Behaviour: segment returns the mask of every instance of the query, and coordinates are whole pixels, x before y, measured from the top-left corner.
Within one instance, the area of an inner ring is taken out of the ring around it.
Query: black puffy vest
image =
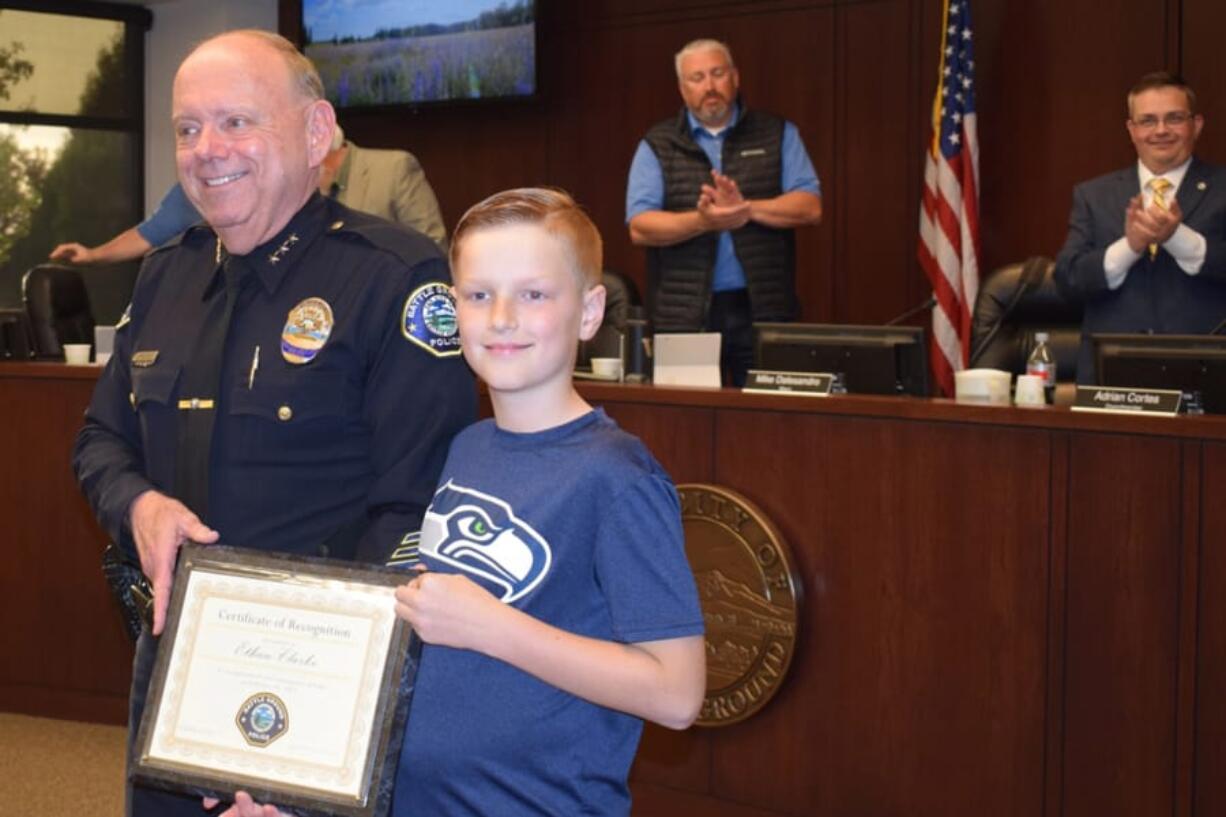
[[[671,246],[648,248],[648,304],[656,331],[697,331],[704,328],[709,307],[718,233],[710,232]],[[755,321],[781,321],[794,319],[798,310],[794,284],[794,230],[769,228],[751,221],[731,234],[735,252],[745,272],[752,316]],[[741,117],[725,136],[722,151],[722,172],[735,180],[746,199],[772,198],[781,194],[782,163],[781,148],[785,120],[768,113],[742,109]],[[703,184],[710,183],[711,164],[690,133],[685,108],[679,115],[652,126],[645,138],[660,163],[664,180],[664,211],[694,210]]]

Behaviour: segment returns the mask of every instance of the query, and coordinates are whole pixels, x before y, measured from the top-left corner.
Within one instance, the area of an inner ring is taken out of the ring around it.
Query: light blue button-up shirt
[[[662,169],[658,159],[646,141],[640,141],[630,167],[626,198],[626,224],[636,216],[647,211],[664,209],[664,181]],[[821,196],[820,182],[795,125],[789,121],[785,123],[781,144],[781,188],[783,192],[802,191]],[[742,265],[736,256],[730,231],[720,231],[718,239],[713,284],[714,292],[746,288],[746,279]],[[715,170],[722,172],[722,154],[724,138],[730,128],[740,117],[740,107],[735,105],[730,124],[716,134],[711,134],[688,110],[686,115],[692,137],[703,150]]]

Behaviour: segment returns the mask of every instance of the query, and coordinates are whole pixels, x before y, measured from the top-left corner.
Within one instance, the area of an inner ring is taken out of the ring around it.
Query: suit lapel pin
[[[1207,189],[1207,183],[1204,181],[1199,181],[1197,184],[1197,191],[1203,191]]]

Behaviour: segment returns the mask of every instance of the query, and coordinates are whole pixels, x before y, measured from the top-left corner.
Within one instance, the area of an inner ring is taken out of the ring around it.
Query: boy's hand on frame
[[[410,623],[421,638],[428,643],[489,653],[483,646],[492,636],[494,619],[508,611],[503,603],[467,577],[462,575],[429,572],[423,567],[415,578],[396,589],[396,614]]]

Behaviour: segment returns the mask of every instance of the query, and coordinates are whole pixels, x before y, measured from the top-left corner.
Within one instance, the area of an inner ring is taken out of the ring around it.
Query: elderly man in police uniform
[[[351,210],[318,194],[319,167],[329,149],[336,118],[313,67],[287,40],[266,32],[240,30],[205,41],[184,60],[173,85],[173,120],[180,183],[209,226],[194,227],[147,258],[116,340],[116,354],[98,383],[73,455],[76,475],[104,529],[136,560],[151,581],[154,595],[153,626],[140,637],[134,669],[130,738],[139,722],[157,641],[164,625],[176,553],[184,541],[215,542],[289,553],[384,561],[396,550],[411,550],[453,433],[474,419],[476,405],[473,381],[460,356],[446,262],[430,238]],[[201,814],[200,801],[136,787],[128,792],[129,815]]]

